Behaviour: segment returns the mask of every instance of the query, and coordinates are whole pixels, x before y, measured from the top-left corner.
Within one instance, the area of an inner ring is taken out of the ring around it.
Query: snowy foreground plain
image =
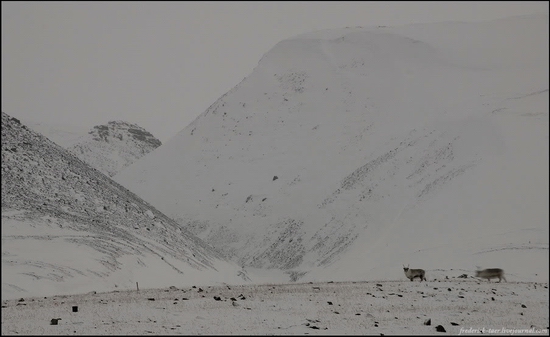
[[[62,296],[26,298],[2,301],[2,335],[28,334],[55,335],[125,334],[140,335],[152,334],[229,335],[307,335],[453,334],[482,334],[519,335],[523,334],[548,335],[549,315],[549,298],[548,283],[521,282],[491,283],[472,278],[453,278],[445,280],[423,282],[395,281],[338,282],[248,285],[193,286],[180,288],[173,286],[162,289],[144,289]],[[444,326],[445,332],[436,331],[438,325]],[[51,319],[60,319],[57,325],[51,325]],[[73,306],[77,306],[78,311],[73,313]],[[432,324],[424,325],[429,318]]]

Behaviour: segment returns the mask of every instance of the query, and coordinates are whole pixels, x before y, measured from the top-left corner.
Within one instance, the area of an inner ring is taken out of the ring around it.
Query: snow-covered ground
[[[390,281],[302,283],[284,284],[202,286],[179,287],[175,286],[160,289],[139,289],[104,293],[17,299],[2,302],[2,334],[61,335],[145,335],[149,334],[204,335],[305,335],[452,334],[531,334],[548,335],[549,315],[548,305],[549,295],[547,283],[509,282],[496,283],[472,278],[453,278],[434,281],[429,276],[427,282],[402,280]],[[440,324],[446,332],[440,332],[436,329]],[[59,319],[56,326],[51,324],[52,319]]]

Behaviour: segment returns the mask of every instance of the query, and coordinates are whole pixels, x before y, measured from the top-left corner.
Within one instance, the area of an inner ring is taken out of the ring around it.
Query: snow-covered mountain
[[[14,118],[2,112],[2,298],[15,298],[23,296],[40,296],[124,289],[147,288],[161,284],[170,285],[192,284],[198,280],[219,284],[223,282],[244,282],[248,278],[241,268],[181,226],[129,191],[42,135],[33,131]]]
[[[152,151],[161,145],[160,141],[147,131],[137,125],[121,121],[111,121],[106,125],[100,125],[96,126],[85,136],[81,137],[77,143],[67,148],[78,157],[92,166],[97,168],[109,176],[113,176],[121,170],[146,154]]]
[[[432,275],[451,269],[458,274],[481,267],[503,267],[512,280],[548,280],[549,189],[548,66],[548,15],[530,15],[476,23],[449,22],[391,27],[373,27],[318,31],[281,41],[262,57],[254,71],[168,142],[113,177],[113,178],[206,241],[247,267],[284,272],[289,280],[351,280],[396,279],[402,277],[402,264],[425,269]]]
[[[150,133],[138,125],[122,121],[111,121],[103,125],[96,125],[90,130],[84,130],[79,126],[45,123],[40,123],[24,120],[23,122],[32,129],[42,134],[59,145],[67,149],[79,158],[109,176],[113,176],[125,167],[131,164],[146,154],[152,151],[161,145],[160,141]]]

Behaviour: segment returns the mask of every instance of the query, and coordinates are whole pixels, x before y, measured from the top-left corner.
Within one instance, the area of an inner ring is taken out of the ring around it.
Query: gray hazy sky
[[[262,56],[280,41],[299,34],[322,29],[378,25],[394,26],[415,23],[447,21],[480,21],[518,15],[548,12],[548,1],[508,1],[472,2],[426,1],[398,2],[394,1],[352,2],[339,1],[275,2],[269,1],[223,2],[160,2],[109,2],[20,2],[2,1],[2,111],[12,116],[47,123],[81,125],[89,128],[113,120],[123,120],[140,125],[164,142],[184,128],[221,96],[250,74]]]

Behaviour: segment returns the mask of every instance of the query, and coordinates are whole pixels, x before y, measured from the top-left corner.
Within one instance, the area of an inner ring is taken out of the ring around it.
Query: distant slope
[[[246,277],[237,265],[228,261],[218,252],[140,198],[43,136],[31,130],[14,118],[2,112],[2,298],[76,293],[95,290],[99,291],[135,288],[138,281],[141,288],[156,286],[190,284],[196,281],[213,283],[230,282],[243,282]]]
[[[113,176],[125,167],[131,164],[146,154],[157,148],[162,143],[157,138],[140,126],[123,121],[111,121],[104,125],[96,125],[90,130],[84,130],[82,127],[47,123],[40,123],[24,120],[23,122],[32,129],[42,134],[59,145],[67,149],[79,158],[109,176]]]
[[[261,59],[254,71],[168,142],[113,178],[190,229],[246,267],[285,271],[291,280],[338,280],[403,278],[401,264],[427,268],[433,275],[439,269],[471,270],[480,267],[500,266],[511,273],[511,279],[548,280],[548,138],[548,15],[536,15],[477,23],[442,23],[380,28],[359,28],[320,31],[281,41]]]
[[[78,157],[92,166],[95,167],[109,176],[113,176],[125,167],[152,151],[162,144],[160,141],[147,131],[137,125],[121,121],[111,121],[106,125],[101,125],[95,126],[87,135],[82,137],[74,144],[67,149],[73,153]]]

